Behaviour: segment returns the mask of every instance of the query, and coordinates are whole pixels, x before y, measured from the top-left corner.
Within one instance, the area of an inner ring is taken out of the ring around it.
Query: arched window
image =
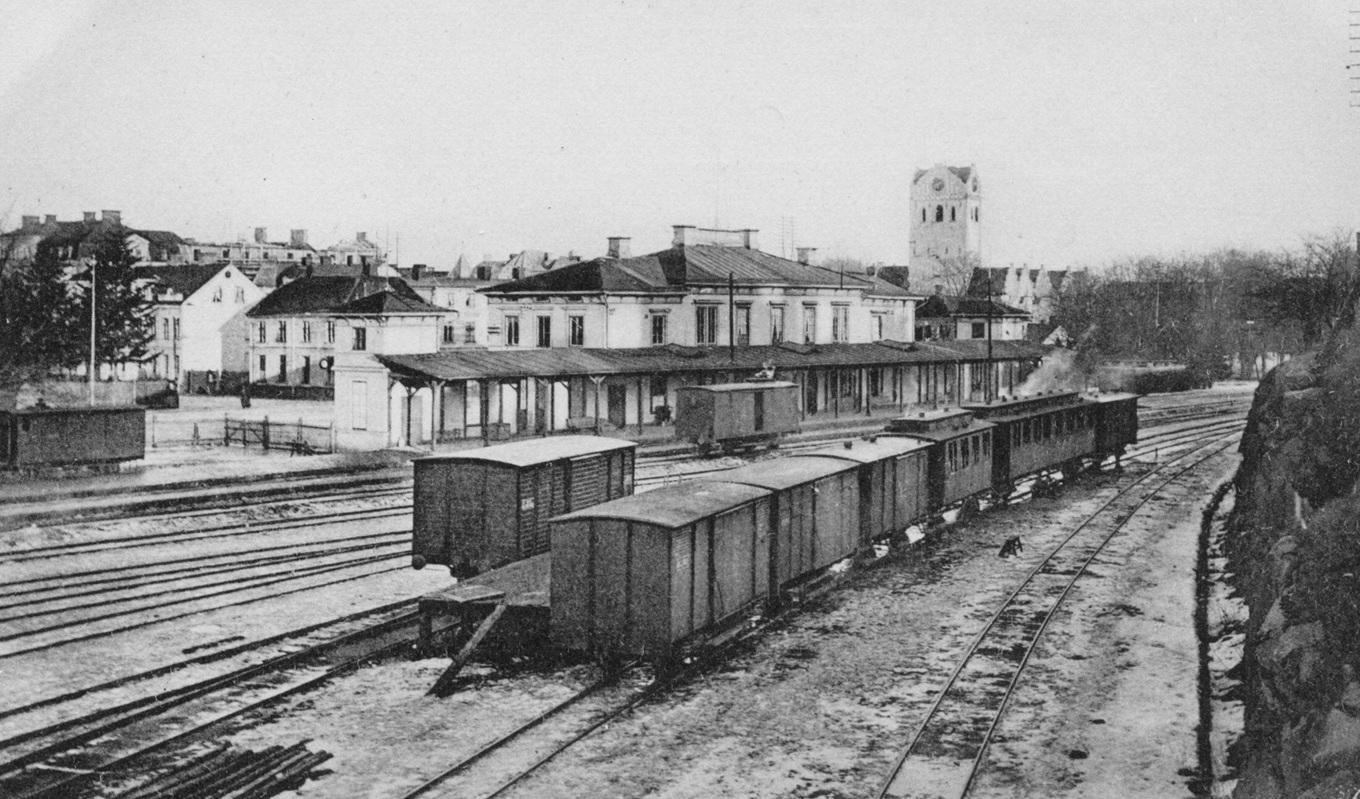
[[[956,206],[951,206],[950,211],[950,221],[953,222],[957,221],[956,218]]]
[[[944,211],[942,205],[937,205],[935,213],[935,222],[943,222],[943,217]]]

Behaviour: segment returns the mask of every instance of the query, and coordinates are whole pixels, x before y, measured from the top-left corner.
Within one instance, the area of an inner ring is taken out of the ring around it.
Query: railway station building
[[[755,230],[714,230],[676,225],[670,249],[634,258],[624,237],[609,240],[609,255],[486,288],[488,345],[402,353],[337,352],[334,377],[337,441],[343,447],[428,446],[467,438],[492,439],[582,430],[624,432],[666,425],[681,386],[745,380],[760,372],[798,383],[800,412],[806,419],[893,412],[983,398],[987,390],[988,342],[971,340],[914,341],[917,295],[873,276],[844,274],[814,265],[807,251],[796,262],[758,250]],[[999,339],[991,345],[992,391],[1013,391],[1038,362],[1044,350],[1020,340]]]

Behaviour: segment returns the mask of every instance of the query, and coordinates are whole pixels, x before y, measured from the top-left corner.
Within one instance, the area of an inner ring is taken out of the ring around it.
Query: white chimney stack
[[[609,258],[623,259],[631,257],[631,237],[617,237],[607,237],[608,244],[607,253]]]

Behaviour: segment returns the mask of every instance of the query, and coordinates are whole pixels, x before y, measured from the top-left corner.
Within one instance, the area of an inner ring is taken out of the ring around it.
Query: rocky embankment
[[[1258,388],[1242,444],[1243,461],[1235,480],[1237,495],[1226,548],[1235,586],[1250,608],[1244,657],[1240,667],[1246,708],[1245,729],[1234,757],[1239,777],[1234,799],[1353,797],[1360,788],[1360,491],[1360,335],[1354,328],[1337,333],[1322,352],[1284,364],[1265,378]]]

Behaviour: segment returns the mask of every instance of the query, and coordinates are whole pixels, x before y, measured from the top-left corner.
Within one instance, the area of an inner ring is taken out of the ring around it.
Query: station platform
[[[420,650],[427,653],[436,651],[440,646],[434,631],[439,620],[453,619],[455,630],[470,630],[499,608],[506,619],[497,626],[497,633],[489,644],[497,648],[519,648],[534,642],[541,642],[547,636],[551,571],[551,553],[542,553],[457,582],[444,589],[423,596],[418,603],[421,625]]]

